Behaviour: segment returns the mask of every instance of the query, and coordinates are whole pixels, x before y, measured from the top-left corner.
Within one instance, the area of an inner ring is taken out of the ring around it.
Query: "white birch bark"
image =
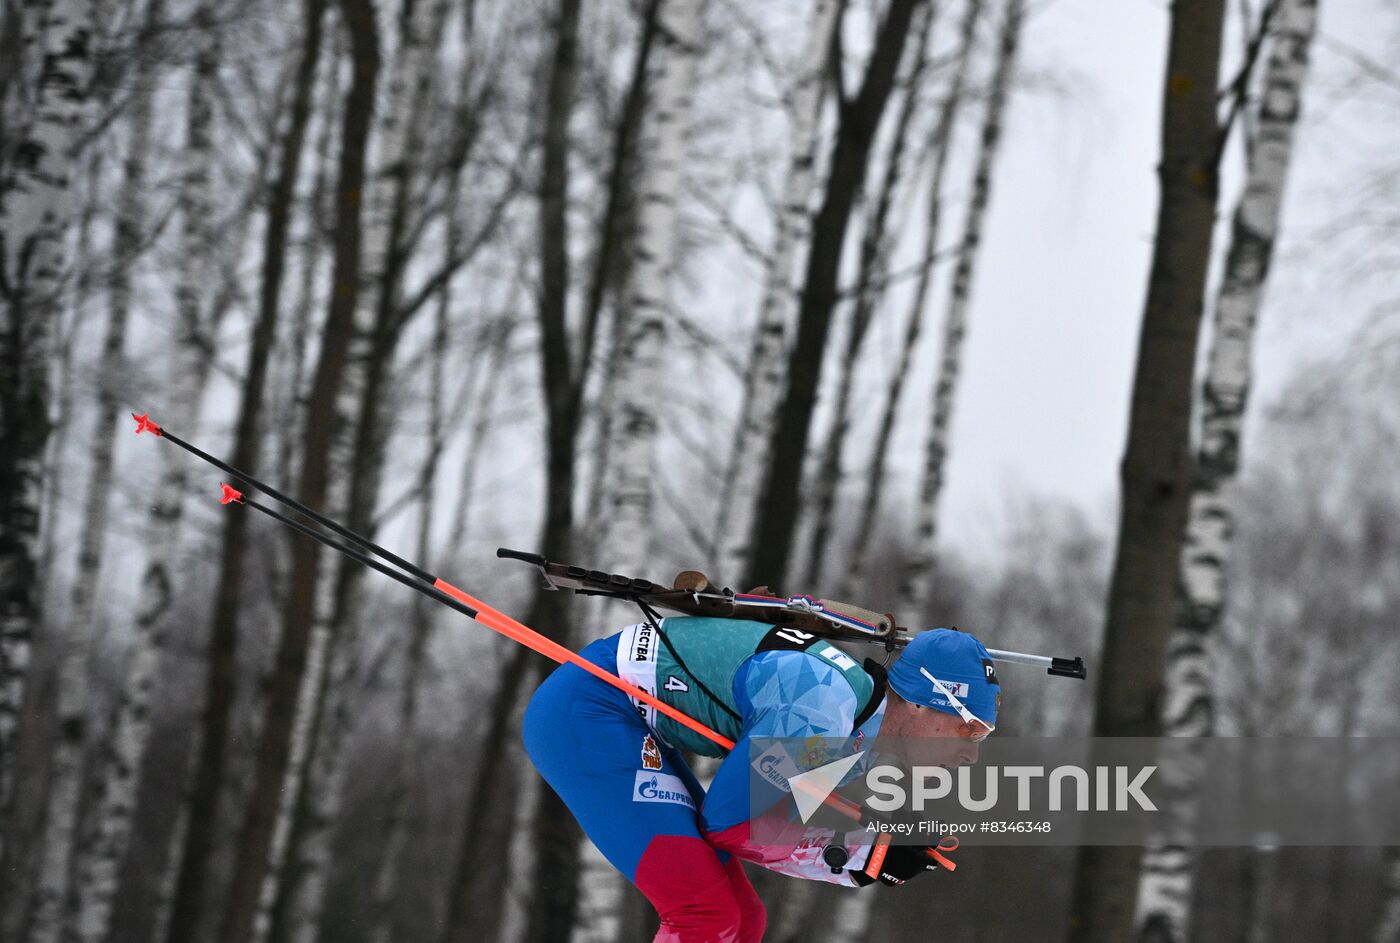
[[[1164,673],[1163,724],[1167,736],[1200,737],[1213,735],[1215,710],[1208,648],[1220,627],[1227,600],[1227,569],[1232,547],[1241,439],[1250,385],[1253,340],[1281,216],[1281,210],[1316,20],[1317,0],[1283,0],[1276,13],[1244,189],[1233,219],[1231,241],[1216,301],[1211,345],[1202,391],[1201,432],[1180,573],[1178,617],[1169,639]],[[1185,941],[1190,921],[1194,857],[1185,847],[1150,847],[1144,855],[1136,905],[1139,939]],[[1181,782],[1167,781],[1167,787],[1189,795],[1195,780],[1188,775]]]
[[[142,762],[151,737],[150,702],[167,638],[180,628],[173,605],[178,581],[184,501],[188,487],[188,464],[176,450],[162,450],[158,493],[147,520],[146,559],[127,670],[117,705],[113,734],[102,755],[94,835],[84,843],[75,871],[79,876],[75,938],[90,943],[107,939],[120,870],[129,844],[141,782]],[[208,5],[204,5],[195,13],[201,24],[198,53],[187,100],[186,134],[179,204],[182,263],[176,276],[176,334],[163,345],[169,352],[168,378],[159,419],[175,429],[196,429],[212,363],[205,347],[205,307],[201,298],[209,282],[213,236],[211,231],[212,91],[220,52]]]
[[[200,302],[215,266],[210,222],[212,218],[211,177],[213,150],[212,92],[223,50],[211,0],[201,0],[192,17],[197,32],[197,53],[187,99],[186,132],[180,200],[182,259],[176,285],[179,333],[172,343],[180,347],[171,361],[172,386],[166,398],[175,411],[172,420],[196,427],[212,365],[219,314]],[[150,940],[155,943],[164,939],[173,901],[189,817],[189,802],[181,801],[168,845],[166,872],[160,882]],[[169,556],[178,546],[178,531],[183,508],[176,500],[176,519],[152,535],[159,543],[151,548],[145,580],[154,582],[170,572],[175,561]],[[181,497],[187,489],[187,482],[177,469],[169,469],[179,480],[162,480],[162,488],[176,486]],[[242,247],[247,215],[237,226],[232,243]],[[113,782],[107,789],[138,788]],[[192,747],[191,758],[199,751]]]
[[[932,4],[921,8],[918,35],[913,52],[913,63],[904,80],[905,94],[891,137],[890,150],[872,213],[867,218],[862,238],[856,300],[851,315],[845,348],[840,361],[831,424],[812,483],[813,500],[806,572],[801,585],[815,593],[821,581],[839,485],[847,436],[849,432],[856,370],[867,333],[885,292],[884,281],[888,273],[890,257],[900,225],[890,219],[904,171],[906,144],[915,115],[920,111],[922,88],[930,56],[929,43],[936,16]]]
[[[5,843],[14,789],[14,738],[23,701],[33,635],[41,609],[36,593],[42,469],[47,435],[51,333],[59,308],[64,242],[70,211],[69,182],[92,66],[88,45],[93,24],[89,5],[79,0],[54,0],[31,43],[41,47],[43,65],[37,81],[32,116],[26,128],[19,129],[0,181],[0,370],[0,506],[0,866],[9,862]]]
[[[580,895],[577,922],[569,943],[612,943],[620,940],[621,924],[620,916],[623,890],[621,875],[602,854],[593,843],[585,837],[581,848],[579,864]]]
[[[345,627],[336,627],[325,621],[324,634],[331,647],[329,670],[322,692],[321,714],[314,731],[303,800],[305,807],[299,827],[300,833],[295,850],[297,880],[291,896],[286,938],[293,943],[314,943],[319,937],[321,919],[330,876],[332,830],[340,815],[346,782],[346,746],[351,730],[348,714],[349,689],[358,673],[356,658],[358,638],[336,637],[344,635]],[[267,937],[255,933],[254,943],[260,943]]]
[[[323,725],[336,710],[335,697],[327,697],[328,690],[334,691],[346,663],[342,660],[351,640],[336,638],[344,631],[332,623],[341,557],[324,553],[318,561],[319,575],[306,663],[300,682],[283,784],[249,943],[267,943],[275,929],[286,939],[315,932],[318,921],[328,847],[320,842],[321,825],[304,820],[300,836],[297,832],[299,810],[305,802],[311,818],[337,801],[334,763],[317,741],[327,735]],[[365,345],[351,340],[351,360],[337,398],[338,421],[342,431],[331,444],[330,477],[326,501],[331,514],[343,519],[349,504],[349,470],[353,464],[351,432],[359,394]],[[362,304],[357,311],[355,332],[358,340],[368,336],[367,310]],[[288,859],[293,852],[297,859],[296,886],[284,886]],[[274,927],[280,900],[285,893],[289,899],[280,907],[285,925]],[[308,793],[314,784],[321,791],[314,795]]]
[[[705,0],[667,0],[660,9],[653,105],[643,124],[639,142],[638,223],[627,287],[628,305],[632,313],[618,367],[618,405],[609,452],[617,468],[608,502],[606,557],[613,572],[640,571],[650,562],[650,540],[658,430],[659,397],[665,375],[663,366],[671,309],[672,276],[675,268],[677,207],[683,182],[687,138]]]
[[[869,927],[875,901],[867,900],[865,894],[846,894],[838,905],[833,918],[831,940],[857,940],[865,938]]]
[[[676,262],[678,202],[683,188],[687,138],[703,24],[705,0],[663,0],[658,11],[657,45],[651,61],[653,97],[650,111],[644,116],[637,146],[637,231],[632,245],[622,308],[627,314],[615,376],[616,413],[609,422],[609,478],[602,550],[611,572],[636,572],[646,569],[650,559],[660,404],[669,322],[672,317],[672,283]],[[599,873],[596,860],[587,880],[580,883],[579,914],[592,925],[586,935],[598,939],[604,931],[615,932],[615,920],[606,929],[596,924],[600,915],[615,910],[620,878],[613,872]]]
[[[59,669],[58,709],[59,735],[54,751],[40,850],[40,865],[29,932],[32,943],[54,943],[62,931],[76,839],[87,729],[87,661],[96,632],[96,596],[109,526],[109,499],[114,473],[113,464],[126,330],[131,309],[135,250],[145,235],[146,173],[154,106],[153,68],[149,56],[143,56],[135,74],[126,153],[117,203],[114,261],[108,286],[108,316],[101,353],[96,417],[92,434],[87,485],[69,620],[71,630]],[[158,0],[147,11],[147,29],[159,22],[161,11]]]
[[[919,275],[899,348],[899,358],[887,385],[867,478],[866,489],[846,567],[836,595],[842,599],[857,599],[863,597],[867,552],[877,524],[885,480],[885,470],[899,406],[921,334],[942,230],[943,191],[947,165],[954,144],[957,116],[962,108],[983,0],[967,0],[959,31],[959,39],[948,87],[940,105],[939,116],[930,136],[928,147],[932,162],[929,186],[925,234]],[[851,925],[855,927],[857,918],[851,917]]]
[[[317,615],[308,645],[306,667],[302,677],[294,716],[287,768],[268,854],[268,866],[260,890],[258,905],[250,937],[251,943],[265,943],[271,930],[272,917],[281,883],[283,865],[286,859],[297,805],[300,801],[314,734],[314,727],[321,705],[330,645],[329,621]],[[322,571],[317,587],[317,613],[327,611],[331,604],[330,595],[335,585],[333,560],[323,557],[319,564]]]
[[[791,149],[759,312],[736,435],[721,494],[715,541],[715,567],[721,581],[739,579],[747,565],[758,496],[766,463],[765,449],[772,423],[783,394],[788,334],[792,315],[794,294],[791,282],[800,246],[805,244],[814,216],[811,200],[817,160],[822,100],[832,34],[839,20],[840,0],[815,0],[798,65],[796,79],[790,94]]]
[[[85,159],[84,184],[77,202],[82,208],[76,219],[73,257],[66,282],[68,310],[63,321],[57,324],[58,339],[53,377],[56,390],[53,423],[45,467],[45,503],[42,515],[42,553],[37,567],[41,594],[48,595],[58,584],[53,572],[57,553],[55,521],[68,496],[65,482],[74,436],[64,434],[73,424],[76,383],[72,382],[74,349],[81,327],[88,319],[91,272],[98,267],[95,259],[107,257],[94,252],[94,230],[97,217],[103,210],[103,180],[107,156],[103,148],[93,148]],[[51,619],[59,613],[50,613]]]
[[[927,433],[912,552],[903,572],[899,592],[899,611],[918,622],[930,595],[936,562],[937,512],[961,367],[962,348],[968,325],[974,277],[992,185],[992,179],[1014,73],[1025,0],[1009,0],[999,34],[998,49],[975,163],[972,188],[962,239],[957,251],[942,335],[942,345],[930,426]]]

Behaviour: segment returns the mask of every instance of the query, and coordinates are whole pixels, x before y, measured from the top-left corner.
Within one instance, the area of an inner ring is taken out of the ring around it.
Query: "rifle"
[[[888,653],[905,646],[914,633],[899,624],[892,612],[881,613],[849,603],[804,595],[787,596],[762,586],[746,594],[715,586],[701,571],[682,571],[669,587],[649,580],[549,561],[543,555],[500,547],[496,557],[518,560],[538,568],[549,589],[636,602],[651,617],[650,608],[665,609],[694,616],[743,619],[790,627],[830,640],[883,645]],[[989,649],[992,660],[1045,668],[1049,675],[1083,680],[1088,676],[1082,657],[1067,658]]]

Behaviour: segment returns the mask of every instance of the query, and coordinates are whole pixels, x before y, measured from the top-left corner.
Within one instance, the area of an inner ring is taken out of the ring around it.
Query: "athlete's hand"
[[[865,869],[852,872],[853,881],[860,886],[865,886],[879,881],[888,886],[898,886],[926,871],[934,871],[943,868],[954,871],[957,866],[948,856],[959,847],[957,836],[946,835],[934,846],[910,846],[889,844],[888,836],[882,835],[881,840],[872,848]]]
[[[853,880],[859,885],[863,887],[873,883],[877,880],[888,886],[898,886],[927,871],[938,870],[940,866],[930,853],[934,849],[930,846],[891,845],[885,847],[885,854],[880,864],[878,878],[872,877],[864,870],[851,871]],[[873,849],[872,854],[878,853]]]

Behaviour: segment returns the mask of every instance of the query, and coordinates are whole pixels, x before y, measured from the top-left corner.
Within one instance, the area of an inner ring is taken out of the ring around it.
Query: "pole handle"
[[[1048,675],[1067,677],[1085,681],[1087,677],[1087,671],[1082,658],[1077,656],[1071,659],[1052,657],[1050,666],[1047,671]]]
[[[496,557],[504,559],[512,559],[519,560],[531,565],[543,567],[547,563],[546,558],[539,554],[522,551],[501,547],[496,550]]]

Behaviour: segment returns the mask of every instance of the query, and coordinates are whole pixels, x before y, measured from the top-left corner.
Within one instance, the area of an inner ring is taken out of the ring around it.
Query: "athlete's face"
[[[958,766],[976,763],[980,752],[979,742],[985,736],[986,728],[979,724],[966,722],[956,715],[895,699],[886,707],[886,715],[880,730],[881,736],[910,737],[940,740],[939,765]]]

